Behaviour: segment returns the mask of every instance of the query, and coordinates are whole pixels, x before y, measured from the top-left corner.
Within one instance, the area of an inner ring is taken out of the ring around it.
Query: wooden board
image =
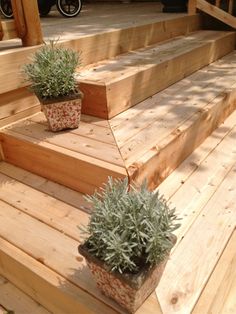
[[[17,34],[15,25],[14,20],[2,20],[1,23],[2,24],[3,36],[2,40],[7,40],[15,38],[19,37],[18,36]]]
[[[112,60],[105,62],[86,71],[82,71],[79,76],[80,86],[85,95],[83,102],[83,112],[89,114],[109,119],[121,112],[174,83],[204,66],[212,62],[233,50],[235,45],[235,37],[233,33],[205,31],[192,34],[186,37],[180,38],[133,52],[125,54]]]
[[[56,182],[63,184],[71,188],[88,194],[93,192],[95,188],[100,186],[107,181],[108,176],[121,177],[126,176],[126,169],[121,167],[75,152],[69,150],[49,143],[36,140],[32,142],[32,138],[19,134],[13,132],[8,130],[1,134],[1,140],[4,156],[4,160],[37,174]],[[35,162],[35,156],[37,156],[37,162]]]
[[[3,314],[7,314],[7,310],[10,311],[14,311],[15,314],[31,313],[38,314],[49,314],[49,312],[39,304],[34,301],[20,290],[18,289],[13,285],[6,279],[1,276],[0,277],[0,313]],[[2,307],[3,311],[1,312]]]
[[[219,60],[176,83],[161,92],[156,94],[135,106],[129,109],[110,120],[110,124],[116,138],[117,143],[121,149],[125,146],[131,151],[132,145],[132,140],[138,142],[143,145],[141,139],[137,136],[150,128],[153,130],[151,136],[147,136],[143,141],[147,146],[147,141],[154,140],[155,135],[159,142],[163,135],[165,130],[171,129],[171,122],[175,127],[180,119],[184,120],[189,113],[196,111],[203,107],[206,103],[212,100],[218,95],[220,91],[231,87],[236,80],[236,71],[234,61],[236,57],[236,53],[234,52],[227,55]],[[156,125],[155,129],[152,128]]]
[[[0,162],[0,173],[5,175],[37,190],[53,197],[64,202],[65,203],[77,208],[83,209],[83,211],[90,212],[90,207],[87,202],[84,198],[83,194],[51,181],[26,171],[23,169],[10,164],[4,162]]]
[[[236,95],[234,89],[226,93],[217,97],[203,109],[194,115],[181,126],[180,126],[162,141],[161,141],[148,152],[146,153],[132,164],[128,169],[131,179],[139,183],[143,181],[145,177],[149,182],[150,187],[153,188],[159,184],[198,146],[203,142],[206,137],[210,135],[213,130],[218,126],[234,111],[236,104],[235,99]]]
[[[219,147],[221,143],[230,132],[232,130],[232,126],[236,126],[236,113],[234,113],[226,119],[223,125],[218,128],[213,132],[212,136],[208,137],[189,157],[185,159],[177,169],[173,172],[162,182],[158,188],[161,194],[165,195],[168,199],[172,197],[187,181],[199,168],[205,169],[204,163],[205,163],[207,158],[215,149],[219,144]],[[209,161],[207,161],[206,165],[209,165]]]
[[[106,130],[102,129],[99,139],[93,136],[90,136],[90,133],[84,134],[82,126],[82,133],[78,127],[77,131],[69,131],[59,132],[55,133],[48,131],[47,127],[43,124],[37,123],[27,120],[28,121],[19,122],[15,126],[7,128],[17,134],[21,134],[30,138],[32,143],[37,142],[44,143],[49,143],[58,147],[59,148],[63,148],[73,152],[79,153],[84,155],[122,167],[123,167],[123,161],[117,148],[114,139],[111,134],[110,129],[108,129],[109,139],[113,139],[113,143],[107,143],[106,140],[107,135]],[[92,131],[92,135],[95,133]],[[106,152],[104,155],[104,151]]]
[[[7,176],[0,173],[0,184],[1,188],[0,195],[0,199],[14,207],[16,207],[22,211],[39,220],[59,231],[63,231],[63,233],[78,241],[80,240],[80,235],[77,224],[87,224],[88,220],[88,215],[81,210],[70,205],[68,205],[42,192],[36,190]],[[79,199],[77,206],[80,206]]]
[[[35,184],[33,180],[35,176],[33,176],[25,171],[23,171],[24,175],[29,177],[26,180],[27,186],[15,180],[13,180],[8,176],[1,175],[1,180],[0,184],[3,189],[0,193],[1,207],[3,211],[1,215],[1,222],[5,214],[9,217],[11,216],[10,211],[15,212],[17,207],[22,213],[18,212],[20,218],[24,216],[23,220],[32,221],[29,224],[29,229],[21,223],[23,230],[18,229],[19,233],[24,237],[29,238],[26,233],[33,229],[36,231],[35,234],[39,241],[43,241],[44,235],[48,237],[48,233],[60,236],[59,237],[54,246],[54,241],[47,241],[55,247],[50,254],[52,256],[51,261],[53,261],[56,253],[61,255],[60,250],[56,249],[56,243],[61,247],[65,245],[69,248],[66,250],[70,255],[70,244],[79,243],[80,239],[80,234],[77,225],[81,223],[86,223],[86,215],[77,209],[60,202],[55,199],[36,190],[28,185]],[[47,262],[41,254],[42,251],[48,252],[49,250],[40,248],[33,238],[31,236],[28,241],[25,242],[25,247],[22,246],[23,251],[20,256],[17,256],[18,263],[24,263],[24,258],[23,257],[26,251],[32,256],[34,256],[41,264],[45,268]],[[71,267],[68,267],[68,275],[66,275],[69,281],[76,281],[78,285],[83,284],[83,279],[81,282],[80,277],[84,275],[84,279],[88,285],[92,284],[94,291],[96,291],[93,280],[89,274],[84,273],[84,269],[80,275],[72,276],[70,269],[77,269],[72,264],[74,263],[79,266],[81,262],[78,258],[76,259],[66,258]],[[154,293],[153,293],[136,313],[161,314],[158,302]],[[11,175],[13,171],[17,174],[22,172],[21,170],[11,166],[6,167],[6,163],[4,163],[5,172]],[[32,276],[34,283],[37,279],[35,273],[34,266],[27,270],[34,272],[26,277]],[[4,235],[4,238],[8,237],[6,233],[8,231],[2,226],[3,228],[0,227],[0,235]],[[34,291],[37,291],[36,298],[41,297],[42,293],[45,294],[41,290],[41,285]],[[66,295],[69,289],[71,293],[71,286],[66,284],[66,288],[63,293]],[[23,290],[25,290],[25,282],[21,283],[22,278],[18,283]],[[15,246],[17,243],[16,238],[8,238]],[[60,260],[64,264],[64,259],[63,256],[61,258],[55,257],[55,262]],[[37,226],[42,226],[41,232],[37,232]],[[32,287],[28,282],[27,289],[27,293]],[[45,288],[49,290],[50,279]],[[75,299],[77,303],[80,296],[80,292]],[[67,244],[61,242],[62,239],[66,240]],[[63,308],[68,306],[65,301],[65,305],[63,302]],[[51,280],[51,270],[49,270],[49,277]],[[4,225],[10,227],[9,222]],[[72,238],[77,239],[76,242],[73,241]],[[60,285],[56,288],[60,291]],[[47,302],[47,297],[43,303]],[[44,274],[48,273],[45,269]],[[51,309],[51,303],[48,308]],[[37,204],[41,204],[40,208]],[[37,254],[35,250],[39,250]],[[0,259],[2,253],[0,251]],[[60,302],[57,306],[61,306]],[[4,273],[7,272],[4,268]],[[100,294],[97,295],[100,299]],[[48,232],[44,233],[46,229]],[[31,181],[28,180],[32,177]],[[37,220],[33,219],[34,216]],[[65,236],[66,233],[69,237]],[[96,303],[92,306],[95,307]],[[16,278],[14,277],[14,283]],[[20,179],[26,181],[22,178]],[[71,251],[78,252],[73,250]]]
[[[214,195],[206,205],[204,209],[195,221],[188,232],[180,242],[177,249],[173,252],[172,257],[167,266],[161,281],[156,291],[163,313],[183,313],[183,309],[187,313],[191,313],[203,289],[211,274],[212,270],[218,262],[219,258],[225,247],[235,228],[236,213],[235,208],[236,195],[235,190],[235,176],[236,164],[235,164]],[[180,264],[175,261],[182,261]],[[190,241],[193,244],[189,246]]]
[[[84,21],[85,25],[81,24],[81,30],[86,29],[75,36],[75,30],[81,22],[73,18],[75,25],[67,25],[63,24],[61,18],[59,26],[54,26],[53,33],[48,38],[60,38],[64,47],[69,47],[82,52],[83,66],[105,59],[113,57],[120,53],[139,48],[145,45],[151,44],[154,42],[173,37],[177,35],[181,35],[187,32],[196,30],[200,28],[200,20],[199,16],[188,17],[184,16],[179,17],[170,15],[167,19],[164,15],[161,20],[155,17],[150,21],[147,16],[147,21],[142,21],[137,25],[128,24],[128,26],[121,23],[117,30],[113,28],[111,30],[111,24],[103,26],[100,30],[91,24],[91,28],[87,28],[88,20]],[[38,48],[33,47],[21,48],[12,49],[0,52],[0,61],[1,65],[0,80],[0,94],[26,86],[26,84],[23,80],[20,71],[22,65],[28,62],[30,57]],[[73,34],[73,39],[62,38],[62,34],[66,29]],[[51,32],[56,19],[50,28],[44,31],[45,38],[47,38],[47,33]],[[60,34],[56,37],[55,32],[63,26]],[[104,23],[105,19],[101,16],[99,25]],[[158,28],[162,30],[160,33],[153,30]],[[166,21],[174,18],[174,22]],[[97,23],[98,17],[92,23]],[[71,22],[65,19],[67,24]],[[175,25],[181,26],[175,29]],[[90,30],[90,34],[86,33]],[[58,25],[58,20],[56,22]]]
[[[113,309],[93,298],[87,293],[74,285],[63,277],[49,269],[41,262],[36,260],[16,247],[0,237],[0,257],[1,261],[0,266],[0,274],[4,273],[4,275],[7,279],[41,304],[50,311],[56,313],[72,313],[75,311],[78,313],[93,314],[97,311],[106,314],[117,314],[117,311],[111,310]]]
[[[26,117],[36,112],[40,112],[40,105],[38,100],[36,96],[30,92],[25,88],[22,88],[6,93],[0,95],[0,127],[3,127],[10,123],[12,123],[18,120]]]
[[[197,314],[203,312],[207,314],[213,313],[216,314],[227,314],[236,312],[235,292],[236,284],[236,231],[234,231],[220,259],[200,297],[192,313]]]
[[[116,146],[116,143],[108,121],[99,119],[97,120],[92,118],[95,118],[82,115],[79,126],[79,128],[70,130],[70,133],[73,134],[79,135],[87,138],[95,140],[101,143],[104,143]],[[47,125],[46,119],[43,113],[39,113],[29,118],[28,120],[37,123],[39,123],[45,126]],[[44,128],[47,129],[47,127]]]

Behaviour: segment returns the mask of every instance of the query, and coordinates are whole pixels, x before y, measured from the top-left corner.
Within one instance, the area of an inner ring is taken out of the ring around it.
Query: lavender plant
[[[150,192],[145,182],[140,189],[133,187],[129,188],[128,179],[122,180],[109,178],[108,182],[102,189],[91,196],[85,197],[93,206],[93,210],[87,227],[82,227],[85,234],[87,249],[94,255],[106,263],[112,271],[137,273],[145,264],[151,266],[163,261],[173,245],[172,236],[172,232],[180,226],[177,222],[177,217],[175,213],[175,209],[171,209],[164,198],[157,192]]]
[[[77,83],[74,75],[75,73],[76,67],[80,65],[80,54],[70,49],[68,49],[58,46],[54,41],[50,41],[50,43],[37,50],[35,54],[33,55],[32,62],[23,66],[23,72],[25,75],[26,79],[31,85],[31,89],[40,99],[48,100],[62,96],[66,96],[71,94],[75,92],[77,87]]]

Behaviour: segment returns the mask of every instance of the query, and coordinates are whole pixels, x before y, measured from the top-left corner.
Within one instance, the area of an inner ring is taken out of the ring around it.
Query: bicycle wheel
[[[13,13],[12,9],[11,2],[10,0],[0,0],[0,11],[4,17],[9,18],[9,19],[13,17]]]
[[[57,4],[56,2],[57,8],[60,13],[61,14],[66,17],[73,17],[77,16],[80,12],[82,7],[82,1],[80,0],[57,0]]]

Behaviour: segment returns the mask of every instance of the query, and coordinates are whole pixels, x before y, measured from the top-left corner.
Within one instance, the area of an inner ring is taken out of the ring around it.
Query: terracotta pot
[[[106,264],[88,252],[87,248],[86,243],[79,246],[79,253],[84,256],[87,262],[89,268],[94,278],[99,289],[107,296],[111,298],[124,308],[130,313],[134,313],[141,305],[145,300],[156,288],[160,280],[166,264],[169,258],[169,254],[167,254],[166,259],[159,264],[153,267],[147,266],[142,269],[143,270],[136,274],[121,274],[118,272],[111,272]],[[176,238],[177,237],[173,236],[173,243],[176,243]]]
[[[45,115],[48,123],[49,129],[54,132],[66,129],[73,129],[78,128],[80,120],[81,112],[81,108],[82,96],[79,92],[78,94],[72,95],[67,98],[63,98],[54,100],[46,101],[40,99],[41,109]]]

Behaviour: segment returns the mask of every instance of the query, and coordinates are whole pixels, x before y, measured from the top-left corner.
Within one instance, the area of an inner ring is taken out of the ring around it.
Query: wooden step
[[[235,46],[235,33],[231,32],[207,31],[199,31],[189,35],[173,39],[163,43],[150,46],[149,47],[127,53],[110,60],[102,62],[97,65],[79,73],[78,78],[81,88],[85,95],[82,108],[84,113],[104,118],[111,118],[152,95],[164,89],[194,72],[232,51]]]
[[[236,69],[235,65],[236,55],[236,50],[230,54],[206,67],[148,99],[124,112],[110,120],[110,124],[120,152],[131,180],[140,183],[145,179],[147,179],[151,188],[155,188],[198,146],[210,135],[212,131],[224,121],[228,115],[236,109]]]
[[[82,210],[83,206],[80,201],[81,194],[78,194],[77,208],[53,197],[49,194],[42,192],[42,186],[47,187],[47,181],[40,185],[40,190],[30,186],[30,181],[35,186],[34,180],[39,181],[43,179],[15,167],[1,162],[0,179],[0,218],[0,273],[15,285],[50,311],[54,313],[76,313],[91,314],[102,313],[107,314],[124,313],[118,305],[105,297],[98,291],[84,260],[79,254],[77,247],[82,238],[77,225],[86,224],[88,220],[88,214]],[[150,314],[157,313],[158,303],[151,296],[143,308],[150,308]],[[70,191],[65,189],[63,198],[68,199]],[[51,182],[54,193],[59,186]],[[56,195],[61,194],[61,187]],[[72,191],[75,197],[77,193]],[[17,232],[11,233],[17,228]]]
[[[81,194],[62,187],[2,161],[0,168],[0,274],[42,305],[48,310],[54,313],[93,313],[116,314],[124,312],[115,304],[98,292],[82,257],[78,254],[77,249],[81,236],[77,227],[81,223],[86,224],[89,218],[88,213],[83,210],[86,205],[81,199]],[[235,147],[236,111],[225,122],[222,126],[218,129],[170,176],[172,180],[166,180],[160,186],[160,192],[165,191],[166,196],[182,218],[181,227],[177,232],[178,240],[157,291],[158,298],[162,308],[161,310],[154,292],[135,314],[147,314],[176,313],[173,309],[175,301],[180,307],[179,313],[190,313],[194,308],[199,296],[202,292],[230,238],[235,228],[235,202],[236,158]],[[77,207],[69,204],[69,200],[75,203],[78,195]],[[230,259],[225,267],[230,267]],[[183,263],[183,257],[188,262]],[[173,285],[173,275],[175,280]]]
[[[236,68],[235,64],[236,54],[235,51],[186,78],[120,114],[108,121],[101,118],[83,115],[80,127],[76,130],[54,133],[47,131],[45,119],[41,113],[19,122],[2,130],[0,136],[2,147],[2,159],[8,162],[83,193],[91,193],[111,176],[121,177],[128,176],[130,180],[139,184],[146,178],[151,189],[155,188],[198,146],[233,112],[236,107]]]
[[[45,123],[45,119],[40,113],[30,119],[20,122],[4,130],[1,135],[1,140],[4,160],[47,178],[84,193],[92,193],[96,187],[100,186],[107,181],[107,176],[122,177],[127,175],[126,170],[107,121],[90,117],[83,117],[79,129],[57,133],[49,132]]]
[[[24,293],[13,285],[6,279],[4,277],[0,276],[0,313],[3,314],[11,313],[18,314],[50,314],[50,312],[49,312],[38,303]]]
[[[213,271],[218,263],[222,266],[222,262],[219,258],[225,249],[236,227],[235,220],[236,214],[235,199],[236,195],[235,191],[236,173],[236,153],[232,143],[235,141],[236,112],[226,121],[225,125],[216,130],[208,140],[208,144],[203,143],[199,150],[201,155],[203,152],[202,160],[197,163],[195,153],[190,156],[179,169],[170,176],[170,180],[164,181],[160,188],[160,192],[173,190],[174,182],[176,191],[170,199],[172,206],[176,207],[177,211],[181,217],[181,228],[177,230],[178,242],[172,253],[171,259],[168,263],[160,283],[156,291],[163,313],[201,313],[201,309],[206,313],[216,313],[208,311],[206,307],[197,307],[198,311],[194,312],[193,310],[207,282],[212,286],[211,282],[215,277]],[[203,293],[203,298],[200,304],[205,300],[208,307],[218,301],[214,292],[215,287],[211,286],[211,290],[208,286],[208,297]],[[221,266],[222,273],[235,273],[232,269],[232,259],[229,258],[224,265],[224,271]],[[216,146],[213,150],[211,141],[215,142]],[[221,291],[221,297],[223,297],[225,291]],[[230,256],[235,256],[235,249]],[[194,169],[188,166],[195,164]],[[230,246],[235,248],[235,243]],[[216,136],[219,140],[216,144]],[[197,148],[196,153],[200,156]],[[171,188],[168,187],[171,182]],[[186,178],[182,181],[183,176]]]
[[[114,57],[122,53],[139,48],[177,36],[186,34],[189,32],[200,29],[201,20],[199,15],[189,16],[183,15],[178,16],[169,14],[168,16],[164,15],[161,17],[157,14],[156,18],[146,21],[126,24],[122,23],[111,29],[111,25],[93,28],[95,22],[87,21],[82,22],[78,21],[81,26],[76,25],[72,26],[72,33],[74,34],[76,28],[78,32],[74,39],[61,39],[60,34],[55,36],[55,29],[61,28],[61,32],[68,31],[68,25],[69,21],[64,22],[68,24],[62,29],[63,23],[61,19],[59,27],[56,19],[51,19],[49,27],[45,31],[45,36],[48,35],[47,41],[53,38],[58,38],[63,46],[77,50],[82,52],[82,58],[83,66],[106,59]],[[15,90],[27,85],[27,84],[22,78],[21,67],[28,62],[32,55],[39,47],[20,47],[0,51],[0,62],[1,66],[0,77],[0,94]],[[104,13],[101,14],[103,20]],[[52,28],[54,31],[52,34]]]

